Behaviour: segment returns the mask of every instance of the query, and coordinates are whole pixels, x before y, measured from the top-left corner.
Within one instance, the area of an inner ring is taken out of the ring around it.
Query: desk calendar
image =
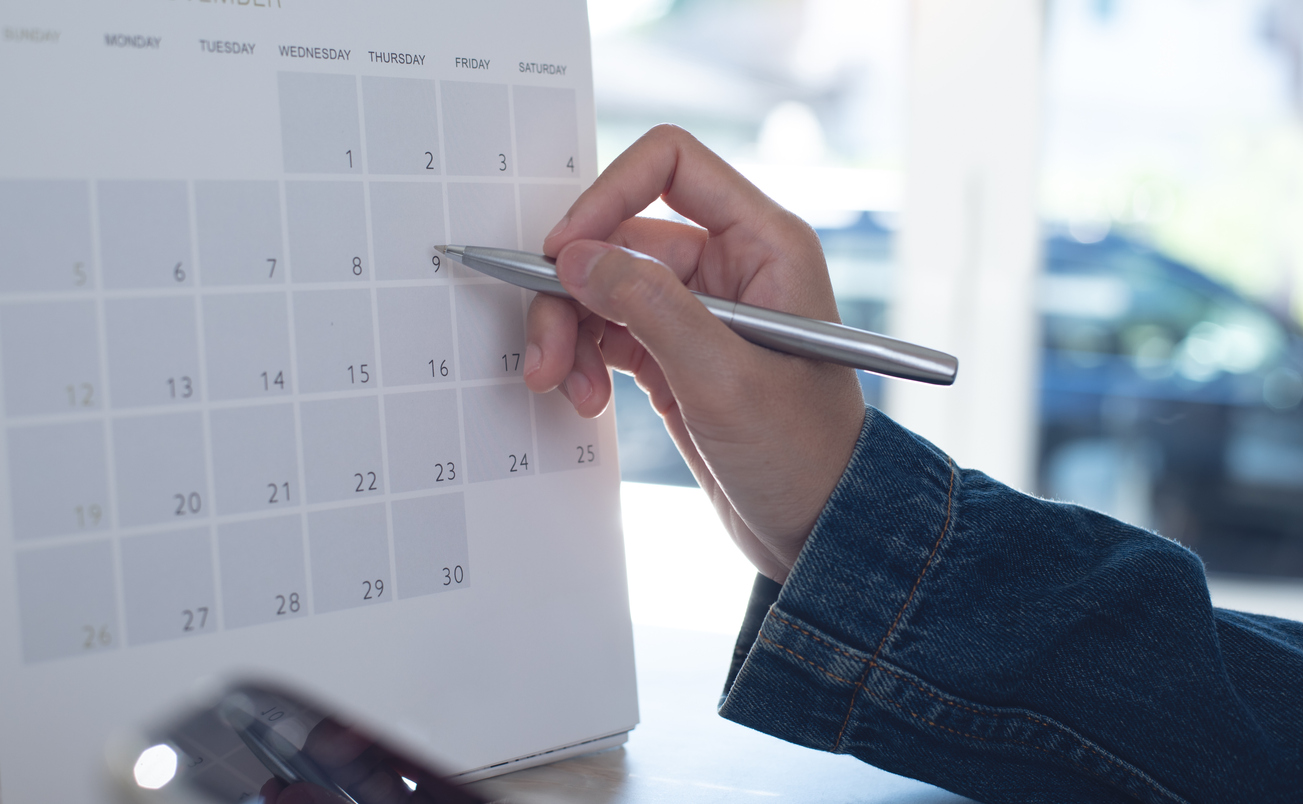
[[[533,249],[596,173],[589,43],[583,0],[549,2],[72,0],[26,5],[0,2],[0,445],[0,802],[94,801],[103,741],[210,678],[243,671],[291,681],[396,729],[412,746],[458,773],[517,767],[543,754],[617,742],[638,720],[618,507],[618,476],[612,415],[583,421],[559,395],[533,396],[521,380],[527,293],[443,261],[431,246],[448,242]]]

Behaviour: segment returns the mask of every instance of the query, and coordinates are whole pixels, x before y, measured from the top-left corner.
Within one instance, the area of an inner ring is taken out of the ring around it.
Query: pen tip
[[[441,253],[441,254],[446,253],[447,245],[436,245],[432,248]]]

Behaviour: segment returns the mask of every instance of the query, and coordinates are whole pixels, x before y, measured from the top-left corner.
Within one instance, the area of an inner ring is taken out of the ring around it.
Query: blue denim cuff
[[[1055,712],[1088,723],[1089,713],[1058,705],[1067,699],[1088,708],[1116,690],[1080,670],[1100,665],[1092,651],[1116,645],[1106,638],[1081,640],[1081,653],[1064,653],[1056,647],[1082,623],[1091,624],[1112,605],[1133,612],[1158,600],[1177,600],[1188,619],[1200,610],[1193,583],[1201,574],[1196,558],[1171,543],[1089,511],[1027,497],[976,472],[959,470],[945,453],[870,408],[849,465],[812,531],[720,709],[721,716],[796,744],[856,756],[888,770],[984,800],[1027,800],[1027,790],[1038,790],[1045,801],[1182,801],[1148,774],[1057,718]],[[1149,584],[1115,578],[1114,568],[1146,567]],[[1040,661],[1060,662],[1046,672]],[[1154,624],[1168,616],[1159,606]]]
[[[936,553],[950,518],[956,474],[949,457],[870,407],[848,467],[825,507],[720,710],[722,716],[789,741],[824,750],[838,750],[856,691],[867,673],[868,659],[880,652],[922,579],[921,571]]]

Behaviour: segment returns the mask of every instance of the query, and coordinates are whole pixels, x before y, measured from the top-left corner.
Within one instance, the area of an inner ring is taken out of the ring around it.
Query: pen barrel
[[[938,385],[952,385],[957,374],[958,362],[954,356],[929,348],[845,326],[700,294],[695,294],[710,311],[739,336],[752,343],[792,355],[833,363],[884,375]]]
[[[883,375],[940,385],[950,385],[955,381],[958,360],[949,354],[870,332],[693,292],[703,305],[741,337],[752,343],[796,356],[834,363]],[[572,298],[557,279],[554,260],[545,256],[503,249],[449,246],[446,253],[466,265],[485,274],[534,291],[566,298]]]

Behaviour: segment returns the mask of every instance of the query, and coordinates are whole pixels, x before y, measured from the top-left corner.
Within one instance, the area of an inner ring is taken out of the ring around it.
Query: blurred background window
[[[1303,344],[1298,327],[1303,306],[1303,82],[1303,4],[1295,0],[1056,0],[1047,5],[1041,209],[1047,237],[1040,298],[1044,326],[1039,457],[1040,493],[1073,500],[1161,532],[1194,548],[1213,571],[1303,576]]]
[[[1049,0],[1043,7],[1040,185],[1041,271],[1035,295],[1040,323],[1033,492],[1099,509],[1193,546],[1213,571],[1303,577],[1303,175],[1303,0]],[[906,0],[590,0],[600,159],[605,165],[652,125],[671,121],[691,131],[777,200],[809,221],[821,236],[845,323],[889,333],[905,192],[912,4]],[[644,483],[694,485],[655,413],[630,378],[617,376],[616,404],[624,479]],[[886,380],[861,374],[867,401],[882,405]],[[646,214],[674,217],[659,201]]]

